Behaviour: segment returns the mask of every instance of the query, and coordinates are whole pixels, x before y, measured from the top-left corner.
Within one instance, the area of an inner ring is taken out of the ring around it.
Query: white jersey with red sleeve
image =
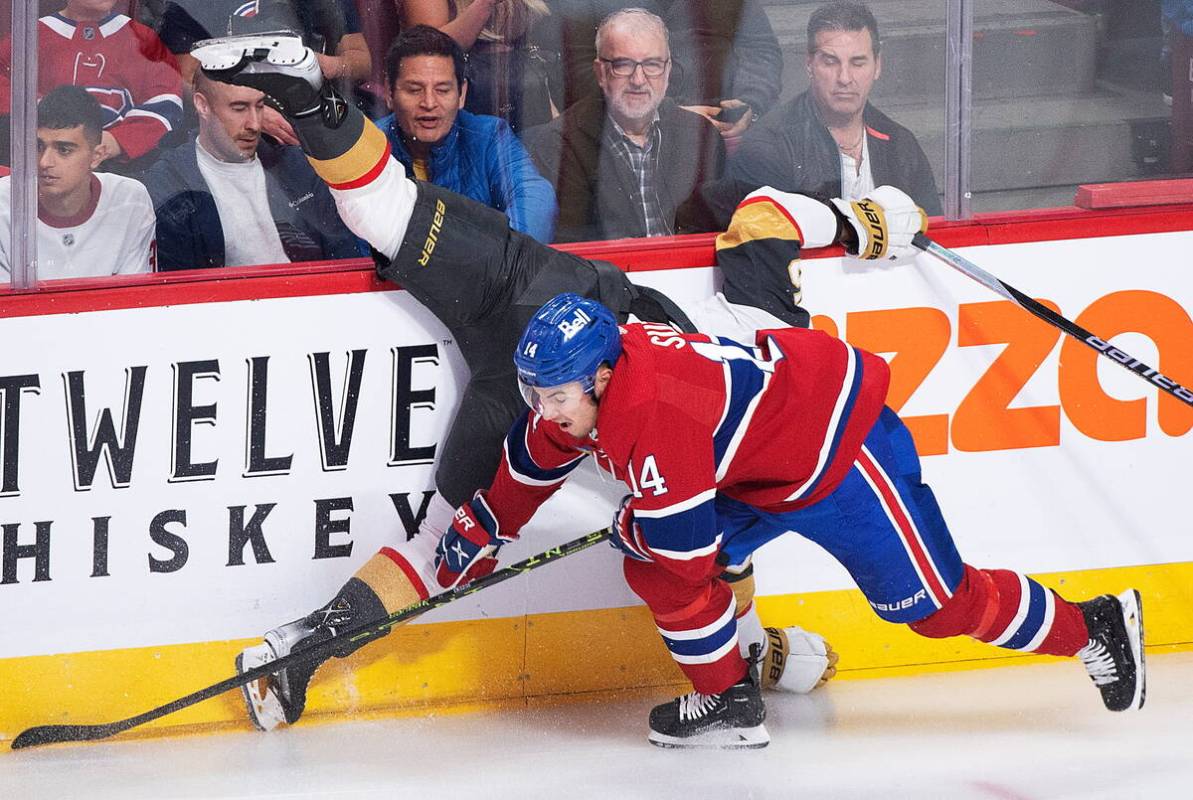
[[[83,87],[98,100],[104,112],[104,126],[117,140],[127,157],[137,158],[152,150],[166,133],[178,127],[182,120],[181,79],[174,56],[169,52],[153,30],[119,13],[94,22],[76,22],[58,14],[50,14],[39,19],[38,92],[41,97],[59,85],[73,85]],[[0,45],[0,108],[8,108],[11,91],[11,40],[7,38]]]

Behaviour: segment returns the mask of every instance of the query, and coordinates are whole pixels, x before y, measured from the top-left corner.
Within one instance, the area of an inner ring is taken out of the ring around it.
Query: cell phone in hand
[[[740,119],[751,111],[749,105],[742,105],[731,107],[723,107],[717,117],[718,121],[732,124],[737,123]]]

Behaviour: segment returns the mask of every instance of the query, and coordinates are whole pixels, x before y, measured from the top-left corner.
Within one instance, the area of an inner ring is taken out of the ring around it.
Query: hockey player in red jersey
[[[442,583],[463,579],[518,531],[587,455],[631,489],[615,516],[612,542],[625,552],[624,577],[650,608],[664,642],[695,690],[652,710],[650,740],[661,746],[762,747],[769,741],[755,666],[739,652],[732,591],[720,576],[772,539],[794,530],[828,550],[850,573],[878,615],[929,637],[967,636],[1017,651],[1080,657],[1110,710],[1139,708],[1145,697],[1142,610],[1137,590],[1073,604],[1025,575],[1002,569],[979,569],[962,562],[931,490],[921,481],[919,461],[909,431],[885,404],[890,369],[883,359],[820,332],[801,329],[761,331],[747,344],[647,323],[622,325],[598,302],[567,293],[548,302],[529,323],[513,356],[528,408],[506,437],[503,460],[491,487],[460,507],[436,554]]]
[[[739,208],[716,248],[724,286],[712,299],[682,306],[659,292],[634,284],[612,264],[582,259],[542,245],[510,228],[504,215],[428,183],[410,181],[389,152],[385,136],[356,109],[327,90],[314,55],[294,35],[264,34],[208,40],[192,51],[209,78],[255,87],[292,122],[316,171],[328,183],[344,223],[374,247],[379,276],[403,286],[450,330],[471,373],[457,413],[437,452],[436,489],[417,535],[381,549],[320,610],[266,632],[263,643],[245,650],[236,661],[241,672],[332,637],[337,630],[392,613],[445,589],[435,568],[435,552],[456,507],[494,480],[501,441],[523,407],[510,354],[525,326],[542,304],[563,290],[598,298],[620,318],[665,323],[679,329],[751,337],[756,329],[808,324],[808,313],[799,307],[798,248],[843,243],[873,259],[905,249],[922,224],[922,212],[899,190],[883,186],[864,204],[844,204],[788,194],[784,212],[754,197]],[[744,560],[724,576],[733,588],[740,646],[760,645],[766,664],[765,687],[805,693],[834,675],[837,656],[819,635],[794,627],[764,629],[754,608],[752,566]],[[297,721],[305,707],[305,690],[321,659],[314,659],[244,687],[249,717],[261,730]],[[473,566],[472,576],[492,570],[497,560],[488,557]],[[348,656],[358,645],[342,643],[334,654]]]

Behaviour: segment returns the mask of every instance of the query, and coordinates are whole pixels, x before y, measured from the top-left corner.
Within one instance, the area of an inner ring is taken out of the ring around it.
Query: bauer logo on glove
[[[914,235],[927,230],[927,216],[907,194],[892,185],[877,188],[864,198],[850,202],[835,198],[831,201],[845,224],[852,230],[854,237],[847,237],[847,250],[853,255],[866,260],[889,259],[900,259],[914,255],[916,250],[912,243]],[[856,244],[852,243],[851,238],[856,238]]]

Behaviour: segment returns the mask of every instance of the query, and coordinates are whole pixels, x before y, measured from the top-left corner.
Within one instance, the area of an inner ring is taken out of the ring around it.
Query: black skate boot
[[[651,712],[649,721],[651,732],[648,738],[655,745],[668,748],[699,748],[752,749],[765,747],[771,741],[763,723],[766,715],[757,670],[757,660],[761,649],[755,644],[751,649],[747,673],[739,682],[720,694],[707,695],[695,691],[655,707]]]
[[[386,615],[385,609],[371,589],[358,579],[352,578],[329,604],[307,616],[269,631],[264,635],[264,643],[245,650],[236,657],[237,672],[241,673],[327,640],[338,632]],[[345,657],[372,639],[364,639],[354,643],[347,641],[322,655],[290,666],[261,679],[242,685],[248,716],[257,729],[268,732],[282,723],[294,724],[304,712],[307,687],[316,669],[331,656]]]
[[[238,35],[200,41],[193,46],[190,54],[197,59],[205,75],[215,80],[256,89],[264,93],[266,102],[290,120],[295,121],[318,115],[326,128],[338,128],[347,113],[348,105],[331,83],[324,81],[320,65],[313,51],[304,45],[298,34],[287,31]]]
[[[1119,711],[1142,708],[1146,695],[1146,677],[1141,597],[1137,590],[1127,590],[1116,597],[1108,594],[1078,604],[1083,613],[1090,636],[1088,644],[1077,653],[1100,692],[1108,710]]]

